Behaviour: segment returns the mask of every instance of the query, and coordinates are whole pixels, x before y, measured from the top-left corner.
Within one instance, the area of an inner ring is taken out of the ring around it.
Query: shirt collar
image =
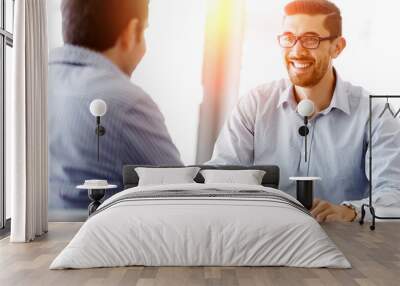
[[[51,51],[49,60],[49,64],[57,64],[57,63],[74,65],[79,66],[94,66],[103,68],[126,77],[129,77],[124,73],[110,60],[108,58],[97,52],[83,47],[67,44],[63,46],[55,49]]]
[[[289,83],[287,87],[280,95],[279,100],[277,106],[277,108],[282,107],[280,106],[285,105],[289,104],[292,108],[294,111],[296,108],[297,104],[294,97],[293,84]]]
[[[344,82],[335,70],[334,70],[336,77],[336,82],[333,96],[330,104],[325,110],[321,111],[321,114],[326,115],[334,108],[338,109],[349,115],[350,113],[349,93]],[[281,93],[277,106],[279,108],[285,104],[289,104],[295,111],[297,104],[294,98],[294,91],[293,93],[294,88],[293,84],[290,83],[286,89]]]
[[[336,83],[334,92],[330,105],[324,110],[321,113],[325,115],[331,111],[334,108],[338,109],[342,111],[348,115],[350,115],[350,106],[349,99],[350,101],[348,89],[346,87],[345,83],[338,74],[335,69],[336,79]]]

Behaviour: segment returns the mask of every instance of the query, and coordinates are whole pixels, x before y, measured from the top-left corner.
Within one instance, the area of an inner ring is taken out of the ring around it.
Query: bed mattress
[[[106,267],[114,267],[138,265],[151,266],[276,266],[350,268],[350,263],[305,208],[295,199],[281,191],[261,186],[230,184],[195,184],[186,184],[149,186],[131,188],[117,194],[105,201],[99,208],[84,224],[72,240],[51,264],[50,269]]]

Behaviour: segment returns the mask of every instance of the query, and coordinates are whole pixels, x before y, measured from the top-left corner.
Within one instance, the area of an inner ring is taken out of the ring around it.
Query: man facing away
[[[74,187],[87,179],[106,179],[111,184],[117,184],[121,190],[122,184],[122,168],[123,164],[170,165],[182,165],[179,152],[173,143],[165,125],[163,116],[153,100],[139,87],[131,83],[130,77],[145,53],[144,31],[147,25],[148,0],[122,0],[118,1],[102,0],[63,0],[61,5],[64,46],[53,51],[50,56],[49,66],[49,145],[50,209],[55,208],[86,207],[88,202],[86,192],[79,193]],[[106,128],[106,133],[100,140],[100,161],[97,160],[97,138],[95,132],[96,120],[89,110],[90,103],[95,99],[103,99],[107,105],[107,112],[100,123]]]
[[[322,181],[316,183],[312,213],[318,221],[354,221],[359,213],[362,200],[368,196],[369,155],[368,146],[372,143],[373,151],[373,194],[374,201],[386,206],[400,204],[400,123],[388,113],[378,120],[373,121],[372,142],[369,142],[369,94],[363,89],[342,80],[332,63],[342,52],[346,46],[346,41],[342,35],[342,19],[340,10],[331,2],[323,0],[297,0],[286,4],[282,33],[278,38],[284,61],[290,80],[281,80],[260,86],[241,99],[218,138],[210,164],[278,165],[281,171],[280,188],[294,196],[296,187],[289,177],[310,175],[322,177]],[[308,150],[309,158],[305,163],[304,137],[300,136],[298,130],[304,124],[303,119],[296,111],[298,102],[306,98],[314,102],[316,110],[309,123]],[[373,104],[373,118],[377,118],[383,109],[382,104]]]

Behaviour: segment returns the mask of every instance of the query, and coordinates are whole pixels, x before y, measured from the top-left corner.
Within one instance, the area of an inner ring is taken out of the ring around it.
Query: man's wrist
[[[348,221],[353,222],[357,220],[358,220],[359,216],[359,212],[360,213],[356,207],[354,205],[350,204],[346,204],[342,205],[344,206],[350,210],[354,213],[354,216]]]

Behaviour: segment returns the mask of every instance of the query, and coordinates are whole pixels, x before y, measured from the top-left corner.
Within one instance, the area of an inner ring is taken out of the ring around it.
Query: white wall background
[[[190,165],[195,162],[199,107],[203,94],[201,83],[204,41],[204,31],[206,16],[206,0],[189,1],[175,0],[150,0],[149,27],[146,32],[147,46],[147,53],[132,76],[132,81],[142,87],[153,98],[160,108],[166,120],[166,124],[174,142],[181,154],[183,162]],[[49,37],[49,45],[51,49],[62,45],[60,0],[49,0],[48,5]]]
[[[147,53],[143,60],[135,71],[132,78],[133,82],[144,88],[158,104],[166,119],[168,129],[180,153],[185,164],[194,164],[196,156],[197,133],[199,120],[199,107],[204,93],[201,85],[202,75],[205,24],[206,16],[206,0],[193,1],[171,0],[150,0],[149,27],[146,33],[147,45]]]
[[[383,1],[373,0],[353,1],[345,0],[332,0],[342,11],[344,36],[347,40],[348,45],[341,56],[335,61],[335,66],[343,79],[362,86],[373,94],[400,94],[399,74],[400,56],[400,39],[398,29],[400,25],[400,18],[398,14],[400,7],[400,1],[388,0]],[[280,53],[280,49],[276,41],[276,37],[280,32],[284,4],[290,1],[267,1],[247,0],[247,18],[241,74],[240,95],[245,94],[257,85],[287,76]],[[392,100],[399,107],[399,101]]]

